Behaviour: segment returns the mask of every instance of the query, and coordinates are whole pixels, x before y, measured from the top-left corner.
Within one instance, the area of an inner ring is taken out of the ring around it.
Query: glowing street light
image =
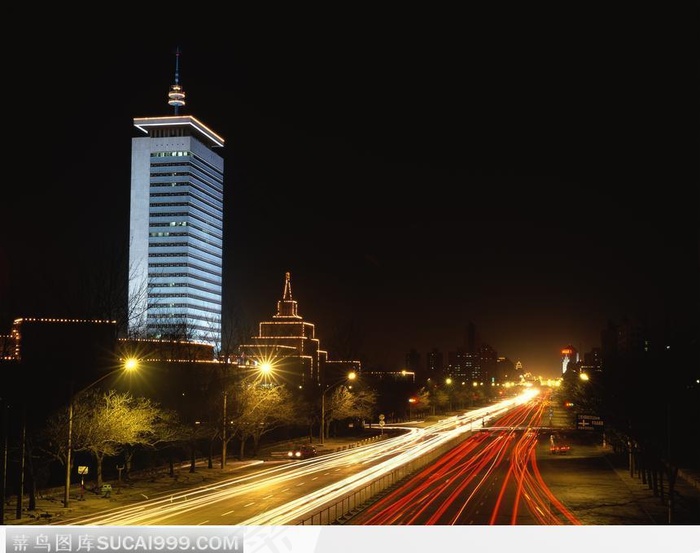
[[[319,442],[322,446],[325,442],[325,394],[336,386],[348,380],[352,381],[356,379],[357,376],[355,372],[350,372],[346,377],[342,379],[331,385],[329,385],[322,391],[321,398],[321,417],[320,421]]]
[[[447,377],[445,380],[445,383],[447,387],[448,401],[448,409],[451,413],[452,409],[452,387],[453,381],[451,377]]]
[[[127,358],[123,365],[113,370],[108,372],[87,386],[83,388],[77,393],[73,393],[71,384],[71,391],[69,399],[68,422],[67,451],[66,449],[66,468],[63,506],[68,508],[70,501],[71,471],[72,436],[73,418],[73,414],[75,398],[116,372],[123,371],[131,372],[138,368],[138,360],[134,358]]]
[[[222,439],[222,450],[220,468],[225,468],[227,460],[227,446],[229,438],[227,434],[228,421],[227,404],[228,390],[226,386],[226,382],[224,382],[223,399],[223,422],[221,431]],[[271,361],[264,361],[256,366],[257,371],[253,375],[257,383],[259,379],[266,382],[274,378],[274,363]]]
[[[259,370],[262,375],[269,375],[272,373],[273,369],[273,365],[269,362],[263,362],[260,366]]]
[[[408,400],[409,405],[408,409],[409,419],[409,423],[412,419],[412,409],[413,405],[418,403],[418,399],[414,397],[410,397]]]

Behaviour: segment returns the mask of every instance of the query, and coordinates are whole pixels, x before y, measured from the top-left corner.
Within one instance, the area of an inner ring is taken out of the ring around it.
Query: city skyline
[[[10,185],[4,211],[13,236],[0,248],[0,313],[3,330],[18,316],[76,316],[88,273],[116,261],[128,240],[130,151],[134,118],[170,114],[166,93],[173,80],[175,48],[182,49],[180,79],[189,101],[183,112],[211,125],[225,140],[224,305],[250,323],[270,319],[285,275],[291,272],[302,318],[314,323],[323,345],[340,326],[356,327],[359,350],[373,367],[400,368],[409,349],[451,351],[461,346],[470,321],[486,344],[531,372],[555,376],[561,371],[561,349],[571,343],[581,354],[600,345],[600,334],[609,321],[620,322],[626,317],[658,323],[691,321],[698,308],[698,257],[697,190],[680,177],[688,144],[679,145],[668,131],[678,108],[639,85],[646,75],[664,70],[641,50],[627,58],[621,72],[615,55],[625,51],[617,33],[600,33],[595,47],[582,40],[581,29],[553,31],[558,49],[541,35],[508,35],[509,26],[498,30],[488,54],[476,49],[480,40],[463,43],[448,36],[430,44],[399,35],[400,48],[388,47],[378,35],[368,34],[361,46],[324,33],[322,49],[311,35],[293,42],[279,35],[264,48],[245,48],[243,40],[139,39],[126,43],[93,37],[90,50],[79,41],[63,43],[59,62],[31,75],[17,59],[9,65],[14,79],[27,87],[40,88],[42,82],[61,83],[51,104],[40,106],[19,97],[16,142],[33,146],[20,154],[26,181]],[[89,50],[101,52],[102,63],[94,64]],[[37,147],[36,128],[44,132]]]

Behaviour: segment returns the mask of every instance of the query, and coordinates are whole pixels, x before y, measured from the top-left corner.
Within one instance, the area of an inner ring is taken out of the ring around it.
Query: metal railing
[[[340,523],[354,515],[359,510],[383,492],[398,484],[403,480],[434,461],[452,449],[471,434],[459,436],[430,452],[417,457],[377,478],[361,488],[330,502],[320,510],[313,513],[299,520],[297,525],[329,525]]]

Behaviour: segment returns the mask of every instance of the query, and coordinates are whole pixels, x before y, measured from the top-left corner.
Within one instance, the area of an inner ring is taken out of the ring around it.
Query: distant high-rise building
[[[416,349],[412,348],[405,356],[405,364],[406,370],[414,373],[421,382],[425,379],[425,375],[422,369],[421,364],[421,358],[420,353]]]
[[[483,382],[482,363],[478,334],[474,323],[470,321],[466,327],[462,346],[457,348],[457,350],[448,352],[448,371],[451,376],[461,382]]]
[[[497,351],[488,344],[482,343],[479,348],[479,367],[480,379],[479,381],[485,384],[490,384],[495,382],[496,378],[498,359]]]
[[[583,354],[583,366],[589,371],[598,371],[602,370],[602,356],[600,347],[596,347]]]
[[[496,371],[496,383],[514,382],[518,380],[516,369],[515,370],[516,365],[508,357],[499,356],[497,360]]]
[[[572,366],[578,364],[579,358],[577,349],[570,345],[561,350],[562,356],[562,374],[566,373],[568,368],[571,363]]]
[[[435,347],[426,354],[426,362],[427,378],[438,379],[444,377],[444,357],[442,352],[437,348]]]
[[[477,354],[466,350],[462,348],[448,352],[448,367],[447,371],[450,376],[455,379],[462,382],[472,381],[475,373],[475,368],[479,360]]]
[[[132,138],[129,264],[129,333],[131,337],[198,341],[208,343],[220,349],[222,303],[224,159],[217,149],[224,148],[224,139],[193,117],[178,113],[185,104],[185,93],[179,81],[179,50],[176,54],[175,81],[168,94],[168,104],[174,108],[174,115],[168,116],[136,118],[132,121],[137,129],[147,135]]]

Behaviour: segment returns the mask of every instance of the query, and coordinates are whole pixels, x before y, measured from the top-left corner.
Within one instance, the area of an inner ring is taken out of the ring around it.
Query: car
[[[550,453],[555,454],[562,454],[566,453],[570,451],[570,446],[567,444],[552,444],[550,447]]]
[[[314,445],[308,444],[299,444],[301,445],[296,445],[289,450],[287,455],[291,459],[304,459],[316,456],[317,451]]]

